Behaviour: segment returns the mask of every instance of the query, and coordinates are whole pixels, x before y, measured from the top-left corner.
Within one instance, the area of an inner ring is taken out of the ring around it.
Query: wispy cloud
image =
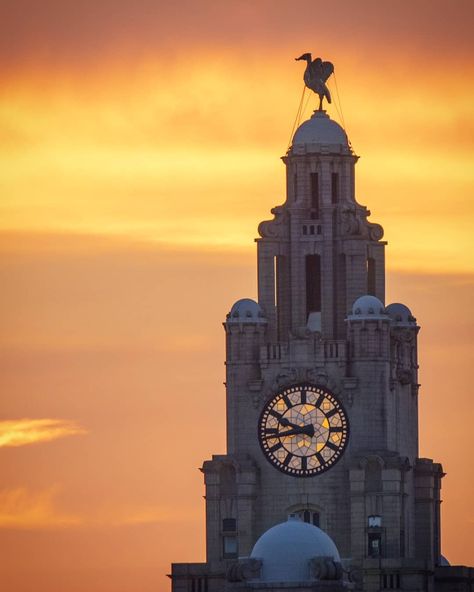
[[[86,430],[73,421],[66,420],[45,418],[41,419],[34,419],[24,418],[15,420],[6,420],[0,421],[0,447],[17,447],[42,442],[46,442],[73,435],[86,434]]]
[[[0,490],[0,529],[52,529],[78,527],[94,528],[127,526],[176,522],[176,517],[173,508],[157,505],[113,505],[105,508],[101,507],[89,508],[88,512],[72,512],[61,509],[58,497],[62,490],[59,485],[54,485],[45,489],[37,491],[32,491],[25,487],[20,487]],[[196,517],[191,509],[185,509],[180,514],[178,521],[192,522]]]
[[[31,492],[22,487],[0,491],[0,528],[18,528],[22,529],[53,528],[59,528],[72,526],[81,524],[81,520],[78,516],[58,511],[55,507],[55,498],[58,493],[58,487],[54,486],[38,492]]]

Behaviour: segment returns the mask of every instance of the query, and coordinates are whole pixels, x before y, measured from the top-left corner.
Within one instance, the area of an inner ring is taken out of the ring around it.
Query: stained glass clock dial
[[[342,405],[334,395],[325,388],[305,384],[291,386],[278,393],[266,403],[259,420],[259,442],[268,461],[281,471],[295,477],[310,477],[321,473],[332,467],[340,458],[348,442],[349,426],[346,414]]]

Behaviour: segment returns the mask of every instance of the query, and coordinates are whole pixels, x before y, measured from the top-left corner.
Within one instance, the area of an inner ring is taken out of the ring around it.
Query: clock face
[[[259,441],[266,458],[280,471],[298,477],[310,477],[326,471],[339,460],[347,444],[349,433],[349,426],[346,414],[341,404],[334,395],[324,388],[311,385],[295,385],[285,389],[268,401],[261,414],[259,421]]]

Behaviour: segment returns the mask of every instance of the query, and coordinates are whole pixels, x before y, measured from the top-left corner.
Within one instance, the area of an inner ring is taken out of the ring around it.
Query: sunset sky
[[[420,454],[443,463],[443,552],[453,564],[474,563],[474,471],[472,462],[474,289],[473,246],[474,67],[473,2],[466,0],[381,1],[185,0],[175,3],[158,0],[4,0],[0,4],[0,275],[2,286],[0,461],[0,579],[6,592],[165,592],[170,562],[204,560],[204,508],[201,463],[213,454],[224,453],[224,336],[221,324],[235,299],[256,296],[255,239],[257,226],[284,197],[284,166],[279,158],[286,152],[302,89],[303,64],[293,59],[307,51],[333,61],[337,72],[329,87],[341,102],[343,122],[333,104],[327,112],[344,125],[358,156],[356,198],[373,212],[370,220],[383,224],[387,248],[387,300],[407,303],[420,323]],[[318,104],[315,97],[306,106],[305,119]]]

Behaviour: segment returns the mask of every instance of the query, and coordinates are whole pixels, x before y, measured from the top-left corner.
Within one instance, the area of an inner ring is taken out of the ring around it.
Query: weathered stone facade
[[[306,124],[318,141],[307,142],[296,133],[292,146],[283,160],[287,173],[287,196],[284,204],[273,209],[274,219],[260,224],[258,241],[258,305],[250,300],[235,304],[224,325],[226,337],[227,454],[215,456],[203,464],[206,493],[207,563],[172,565],[172,592],[214,592],[255,589],[256,585],[230,583],[226,575],[237,557],[249,556],[258,536],[293,513],[320,526],[334,540],[354,589],[369,592],[384,589],[421,591],[448,590],[434,582],[440,560],[440,491],[443,472],[441,465],[418,457],[418,386],[417,335],[419,328],[407,307],[396,303],[384,308],[385,273],[383,229],[367,220],[370,212],[355,201],[355,156],[342,129],[319,110]],[[343,403],[351,427],[348,445],[340,461],[324,473],[310,478],[296,478],[278,471],[266,460],[257,439],[257,425],[264,403],[283,387],[302,382],[326,387]],[[287,587],[293,590],[339,589],[335,583],[319,582],[318,587]],[[284,584],[258,589],[285,590]],[[381,310],[373,310],[373,303],[380,301]]]

